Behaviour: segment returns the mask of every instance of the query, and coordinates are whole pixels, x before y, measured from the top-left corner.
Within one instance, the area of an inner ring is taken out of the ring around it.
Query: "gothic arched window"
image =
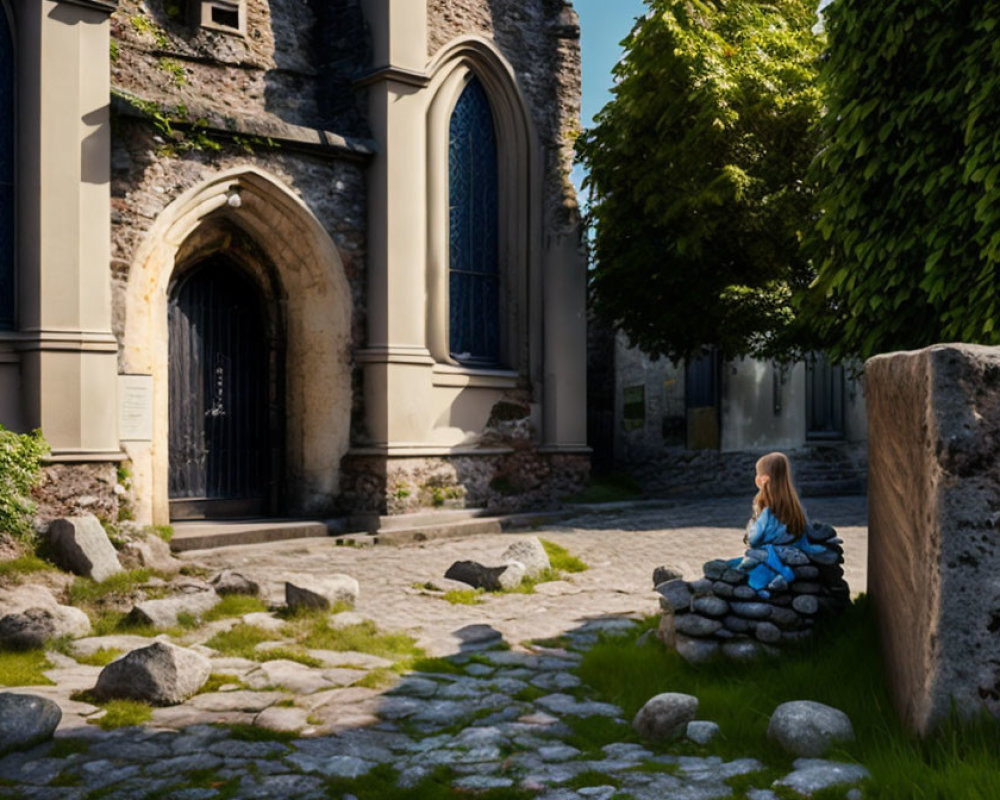
[[[497,143],[489,100],[479,80],[473,76],[463,91],[451,115],[449,137],[449,323],[451,356],[461,363],[495,365],[500,362],[500,299]]]
[[[0,3],[0,330],[11,329],[14,324],[14,166],[15,162],[14,143],[14,65],[13,42],[4,8]]]

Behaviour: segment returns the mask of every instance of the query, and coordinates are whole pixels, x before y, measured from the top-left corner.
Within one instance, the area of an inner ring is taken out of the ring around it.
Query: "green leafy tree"
[[[0,426],[0,533],[8,533],[25,539],[32,533],[32,516],[36,507],[30,498],[31,489],[39,482],[41,471],[41,460],[50,450],[40,431],[24,434],[18,434],[7,430]]]
[[[1000,3],[962,0],[836,0],[825,12],[829,51],[823,71],[828,107],[822,123],[824,146],[816,165],[821,217],[810,251],[819,270],[815,286],[802,302],[799,318],[805,330],[839,357],[867,357],[876,353],[956,340],[1000,344],[997,317],[1000,312],[1000,32]]]
[[[625,56],[616,68],[613,98],[599,114],[595,126],[578,140],[578,159],[586,165],[593,227],[591,289],[597,315],[626,332],[632,342],[652,354],[685,358],[712,344],[725,356],[767,353],[777,347],[791,317],[790,296],[814,277],[800,247],[802,232],[814,225],[814,191],[804,177],[817,149],[815,126],[822,102],[817,77],[822,38],[816,31],[815,3],[796,0],[647,0],[648,11],[624,42]]]

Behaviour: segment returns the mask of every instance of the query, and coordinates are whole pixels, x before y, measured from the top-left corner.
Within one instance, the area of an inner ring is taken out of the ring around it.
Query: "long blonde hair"
[[[760,458],[756,463],[757,473],[768,477],[754,499],[754,513],[757,517],[766,508],[770,508],[775,517],[786,526],[789,532],[797,535],[805,532],[806,524],[805,514],[792,481],[790,466],[787,458],[782,452],[772,452]]]

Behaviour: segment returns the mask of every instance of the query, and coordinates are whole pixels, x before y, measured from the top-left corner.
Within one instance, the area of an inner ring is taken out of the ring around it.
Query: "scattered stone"
[[[106,533],[95,516],[88,514],[82,516],[57,519],[51,523],[48,532],[48,542],[53,560],[60,567],[74,573],[100,582],[122,571],[116,552]]]
[[[856,784],[863,780],[871,777],[869,772],[863,765],[833,762],[820,759],[802,758],[794,761],[794,771],[775,782],[774,786],[787,787],[800,794],[809,797],[815,793],[833,786],[848,784]]]
[[[309,726],[308,715],[306,710],[296,707],[270,706],[258,714],[254,719],[254,726],[281,732],[294,732],[303,730]]]
[[[457,561],[451,565],[446,572],[444,578],[459,581],[475,588],[479,588],[489,591],[498,591],[504,588],[501,577],[509,568],[519,571],[508,564],[496,567],[488,567],[473,561]],[[523,566],[519,572],[523,578]]]
[[[356,579],[344,574],[333,574],[321,576],[309,575],[298,576],[285,582],[285,592],[286,604],[292,609],[324,610],[342,603],[353,606],[359,596],[360,588]]]
[[[755,660],[761,656],[761,647],[755,642],[748,639],[740,639],[735,641],[726,642],[721,645],[722,653],[727,657],[733,660],[746,662]]]
[[[220,597],[214,591],[198,591],[164,598],[143,601],[135,605],[128,616],[129,621],[138,624],[147,624],[159,628],[173,627],[178,624],[180,615],[189,615],[198,619],[220,602]]]
[[[753,620],[763,620],[770,617],[772,607],[769,604],[757,602],[732,602],[730,606],[734,614]]]
[[[716,596],[710,595],[696,598],[692,603],[692,611],[696,613],[715,618],[721,617],[728,613],[729,609],[729,604],[723,599]]]
[[[853,727],[848,716],[842,711],[814,701],[791,701],[779,705],[770,718],[767,732],[768,738],[777,742],[788,752],[798,756],[818,757],[837,742],[850,741],[855,738]]]
[[[653,583],[654,589],[661,584],[682,578],[683,574],[679,571],[673,568],[665,566],[659,566],[653,570]]]
[[[703,570],[705,577],[714,581],[719,580],[729,567],[728,561],[717,559],[704,563]]]
[[[134,650],[103,668],[94,689],[94,694],[100,699],[133,699],[161,706],[175,705],[194,695],[205,683],[211,671],[209,661],[198,653],[164,642],[157,641],[149,646]]]
[[[515,561],[508,561],[504,570],[498,575],[498,579],[501,589],[506,590],[510,590],[515,588],[520,585],[526,576],[525,566],[521,562]]]
[[[32,695],[3,692],[0,696],[0,756],[10,751],[28,748],[52,738],[63,714],[58,705],[52,700]]]
[[[697,744],[704,746],[708,744],[720,733],[720,729],[717,723],[711,721],[697,720],[693,720],[687,723],[685,734],[686,738]]]
[[[538,699],[536,703],[546,710],[558,714],[584,717],[595,716],[618,717],[622,710],[613,704],[593,701],[579,701],[569,695],[556,693]]]
[[[82,610],[67,606],[60,606],[56,608],[29,608],[19,613],[8,614],[0,619],[0,649],[23,650],[42,648],[50,640],[64,636],[80,637],[90,632],[90,621]]]
[[[661,596],[663,601],[667,603],[671,609],[675,611],[688,610],[692,600],[692,594],[686,582],[680,579],[675,579],[655,586],[656,590]]]
[[[722,621],[715,619],[711,619],[692,613],[688,614],[680,615],[675,618],[675,628],[678,633],[696,637],[708,637],[714,633],[722,627]]]
[[[287,622],[269,612],[251,612],[242,616],[241,621],[246,624],[261,628],[268,631],[279,631],[287,625]],[[340,615],[336,615],[330,618],[329,624]]]
[[[754,635],[760,641],[765,643],[772,644],[779,642],[782,636],[781,631],[778,627],[770,622],[759,622],[754,630]]]
[[[803,614],[812,615],[816,614],[819,609],[819,602],[815,596],[802,594],[794,598],[792,606],[795,610]]]
[[[232,594],[245,595],[255,597],[260,595],[260,585],[241,573],[231,570],[224,570],[212,578],[210,582],[216,593],[223,596]]]
[[[639,735],[652,739],[668,740],[678,737],[684,733],[689,722],[693,720],[698,708],[698,699],[690,695],[678,693],[663,693],[653,697],[639,710],[633,721],[633,727]]]
[[[678,653],[689,663],[702,663],[711,659],[719,652],[720,642],[708,639],[701,639],[678,634],[675,638],[675,647]]]
[[[501,561],[505,563],[513,561],[520,563],[524,568],[524,576],[531,578],[535,578],[551,568],[550,560],[540,540],[536,537],[530,537],[518,541],[509,546],[501,556]]]
[[[149,533],[144,538],[127,542],[119,555],[119,561],[125,563],[147,568],[154,571],[170,575],[176,575],[183,565],[182,561],[173,557],[168,543],[154,533]]]

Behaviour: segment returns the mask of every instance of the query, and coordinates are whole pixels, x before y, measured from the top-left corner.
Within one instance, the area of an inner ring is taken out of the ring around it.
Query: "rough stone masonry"
[[[891,693],[899,713],[913,730],[925,735],[950,714],[952,706],[966,717],[984,708],[1000,716],[1000,547],[996,532],[1000,521],[1000,348],[948,343],[917,351],[880,355],[866,362],[869,444],[869,590],[876,608]]]

